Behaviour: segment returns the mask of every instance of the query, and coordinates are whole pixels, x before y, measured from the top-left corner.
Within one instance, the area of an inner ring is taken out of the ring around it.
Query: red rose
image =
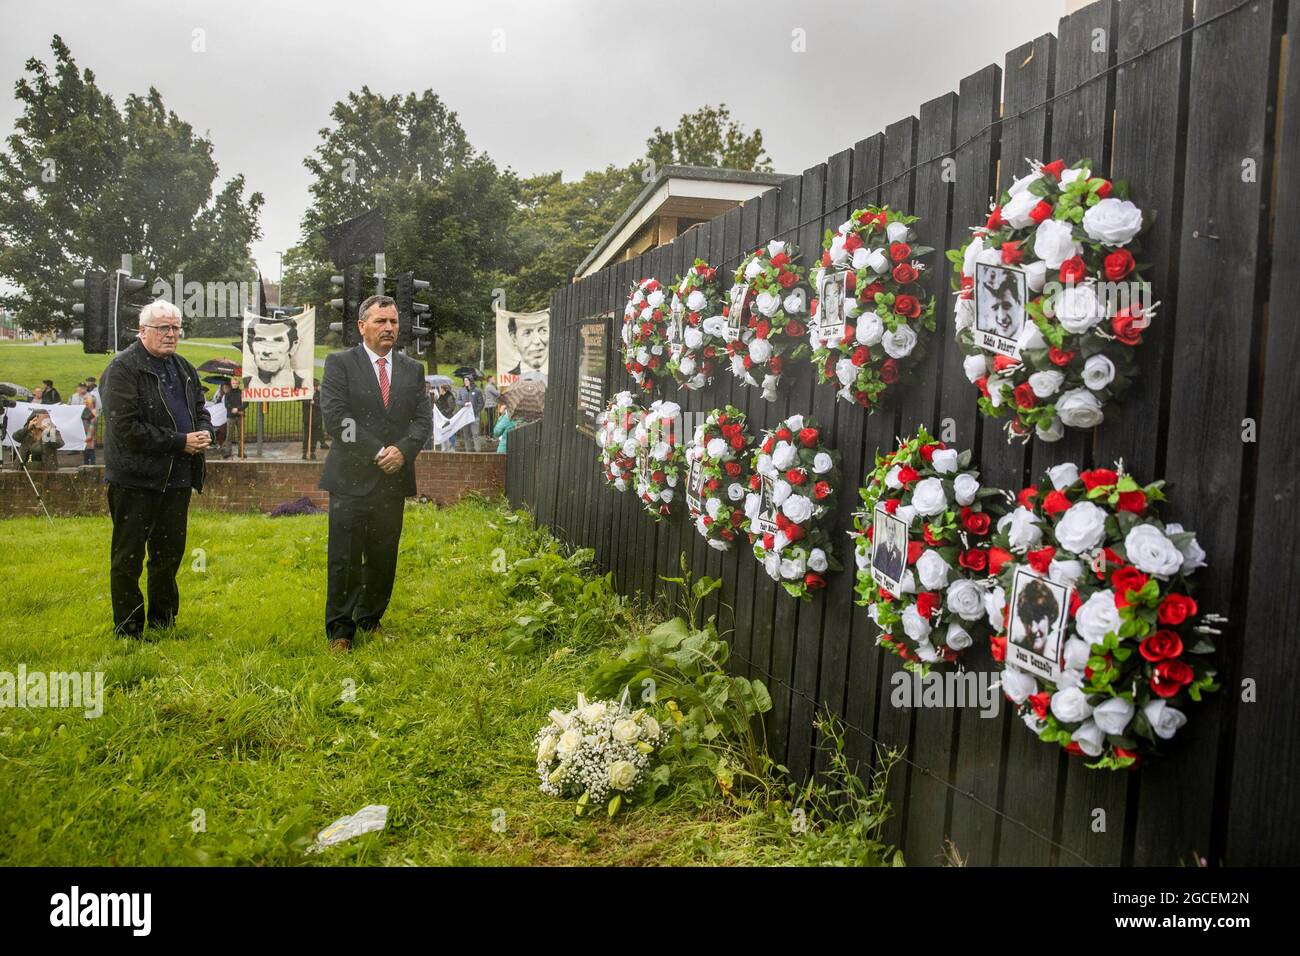
[[[791,542],[795,542],[805,537],[805,532],[802,526],[791,522],[783,529]]]
[[[776,431],[775,436],[778,441],[784,441],[788,442],[792,440],[793,435],[789,428],[782,426]]]
[[[1074,357],[1076,352],[1063,350],[1055,346],[1049,346],[1048,355],[1050,361],[1059,367],[1067,366]]]
[[[782,365],[782,359],[778,356],[772,356],[767,363],[770,372],[775,375],[779,375],[781,373]]]
[[[1162,660],[1155,664],[1154,672],[1150,680],[1150,685],[1153,691],[1158,695],[1165,698],[1170,698],[1176,695],[1182,688],[1193,681],[1195,676],[1192,668],[1181,660]]]
[[[1039,492],[1036,486],[1030,486],[1021,490],[1017,496],[1017,500],[1020,506],[1028,510],[1032,510],[1033,506],[1033,502]]]
[[[742,471],[740,463],[735,461],[729,461],[724,464],[724,469],[729,477],[734,478],[738,477]]]
[[[1111,582],[1115,592],[1116,607],[1125,607],[1129,603],[1126,596],[1128,592],[1140,592],[1150,578],[1131,565],[1126,565],[1115,570],[1111,576]]]
[[[1085,754],[1077,741],[1072,741],[1063,748],[1069,754],[1076,756],[1081,756]]]
[[[1051,204],[1045,200],[1041,200],[1030,210],[1029,215],[1035,224],[1039,224],[1052,216],[1053,208]]]
[[[1165,596],[1159,606],[1157,613],[1157,619],[1162,624],[1174,626],[1181,625],[1190,617],[1194,617],[1198,610],[1196,601],[1187,595],[1172,593]]]
[[[831,490],[829,484],[824,481],[819,481],[814,486],[814,499],[821,500],[829,496]]]
[[[913,565],[925,550],[925,545],[919,541],[908,541],[908,546],[907,565]]]
[[[799,280],[798,275],[791,271],[782,271],[778,277],[778,282],[784,289],[788,289],[795,285]]]
[[[894,384],[898,381],[899,376],[897,360],[890,358],[881,364],[880,373],[881,380],[887,385]]]
[[[1130,512],[1136,514],[1141,514],[1146,510],[1147,504],[1144,492],[1140,490],[1119,492],[1116,508],[1121,511]]]
[[[850,232],[844,239],[843,247],[847,252],[851,253],[862,247],[864,243],[859,235],[854,232]]]
[[[1020,360],[1009,356],[1001,355],[996,355],[994,359],[994,368],[996,372],[1002,372],[1020,365]]]
[[[973,548],[962,552],[959,556],[958,562],[960,566],[977,572],[985,571],[988,566],[988,554],[984,549]]]
[[[920,301],[914,296],[904,293],[896,296],[894,304],[894,310],[895,314],[911,318],[915,318],[921,315],[922,309]]]
[[[919,450],[919,454],[926,463],[931,463],[935,451],[942,450],[947,446],[942,442],[933,442],[921,446]]]
[[[730,516],[730,521],[733,526],[739,526],[745,521],[745,514],[739,509],[733,509]]]
[[[1045,513],[1050,517],[1055,518],[1056,515],[1067,510],[1071,507],[1071,503],[1068,497],[1062,491],[1054,490],[1044,498],[1042,507]]]
[[[1037,550],[1027,552],[1026,559],[1030,566],[1041,574],[1047,574],[1051,562],[1056,552],[1056,548],[1050,545]]]
[[[999,636],[990,638],[990,652],[994,661],[1001,662],[1005,660],[1006,649],[1007,641],[1006,637]]]
[[[1022,408],[1033,408],[1036,403],[1036,397],[1031,386],[1027,381],[1017,385],[1014,389],[1014,394],[1017,405]]]
[[[1027,700],[1040,720],[1046,718],[1051,698],[1051,693],[1044,691],[1029,696]]]
[[[970,506],[963,506],[961,512],[962,523],[965,530],[980,536],[987,534],[991,524],[990,516],[985,512],[973,510]]]
[[[804,447],[809,448],[817,446],[819,438],[819,433],[817,429],[812,427],[805,427],[799,433],[799,441]]]
[[[936,538],[931,527],[928,523],[923,526],[923,537],[926,543],[932,547],[938,547],[942,545],[942,537]]]
[[[988,570],[990,575],[995,576],[999,574],[1005,564],[1013,558],[1012,552],[996,547],[990,547],[988,550]]]
[[[729,439],[729,444],[733,450],[739,451],[743,449],[744,445],[744,439],[742,434],[734,434]]]
[[[832,267],[833,263],[829,250],[825,250],[823,254],[821,262],[822,266],[828,268]]]
[[[1118,475],[1116,471],[1109,469],[1094,469],[1080,473],[1080,477],[1089,491],[1102,486],[1114,486],[1118,481]]]
[[[872,282],[865,287],[861,296],[858,297],[859,301],[869,303],[874,302],[876,296],[884,291],[883,286],[877,282]]]
[[[774,534],[770,533],[764,533],[762,537],[763,546],[765,550],[771,550],[774,546]]]
[[[909,465],[905,465],[900,468],[897,477],[900,483],[905,487],[918,480],[920,476],[918,471]]]
[[[809,571],[806,575],[804,581],[805,586],[811,590],[816,590],[825,587],[826,581],[819,573]]]
[[[1139,306],[1131,306],[1120,309],[1112,320],[1112,333],[1123,343],[1127,345],[1137,345],[1141,339],[1141,334],[1147,323]]]
[[[997,231],[1002,228],[1003,222],[1000,206],[995,206],[986,221],[986,229],[991,232]]]
[[[1179,635],[1172,631],[1161,629],[1147,637],[1139,644],[1139,651],[1146,660],[1153,662],[1175,659],[1183,653],[1183,643]]]
[[[1131,273],[1135,267],[1135,259],[1127,249],[1118,249],[1105,256],[1103,267],[1106,278],[1112,281],[1118,281],[1123,279]]]
[[[1000,249],[1003,263],[1008,264],[1017,264],[1023,261],[1024,255],[1020,241],[1009,241],[1003,243]]]
[[[716,349],[713,345],[709,345],[704,348],[703,352],[705,356],[710,358],[714,357],[716,353]]]
[[[919,273],[917,269],[909,263],[904,262],[895,266],[892,272],[892,275],[895,281],[901,284],[907,284],[915,281],[919,278]]]
[[[909,260],[912,254],[912,250],[909,244],[901,242],[890,243],[889,255],[892,261],[896,263]]]
[[[790,258],[786,252],[782,251],[775,256],[771,257],[771,264],[779,268],[783,267],[790,262]]]
[[[1062,262],[1059,271],[1059,278],[1062,283],[1075,284],[1082,282],[1087,276],[1087,268],[1083,259],[1076,255]]]
[[[989,397],[989,391],[987,385],[988,376],[982,376],[977,378],[974,383],[984,397]]]
[[[940,598],[935,592],[921,592],[917,594],[916,603],[916,607],[919,614],[924,617],[928,618],[940,604]]]
[[[870,407],[872,400],[870,395],[865,392],[859,392],[855,394],[855,401],[862,407]]]
[[[720,488],[720,483],[718,479],[710,479],[705,485],[706,488],[711,491],[716,491]]]
[[[1112,191],[1112,183],[1108,180],[1103,179],[1095,194],[1100,198],[1104,199],[1110,196]],[[1089,180],[1090,184],[1093,180]]]
[[[756,474],[750,476],[749,485],[752,490],[759,490],[761,487],[761,477]]]
[[[1065,164],[1063,159],[1058,159],[1042,166],[1042,172],[1050,175],[1059,180],[1065,168]]]
[[[884,508],[886,513],[892,515],[894,514],[901,503],[901,499],[886,499],[884,502]]]
[[[868,362],[870,358],[870,353],[866,346],[859,346],[850,354],[850,360],[855,367],[860,367]]]
[[[665,473],[661,470],[657,470],[652,473],[651,477],[653,482],[662,484],[666,478]]]
[[[795,468],[787,471],[785,475],[786,480],[792,485],[802,485],[806,478],[806,473],[801,469]]]

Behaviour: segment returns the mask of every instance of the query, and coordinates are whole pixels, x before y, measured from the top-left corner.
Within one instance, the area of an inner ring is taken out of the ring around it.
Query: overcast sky
[[[683,113],[724,101],[746,129],[761,128],[777,172],[797,173],[908,114],[1010,49],[1056,27],[1065,0],[653,0],[478,0],[277,2],[145,0],[0,0],[0,127],[7,136],[19,111],[11,92],[29,56],[50,60],[50,35],[62,34],[80,67],[90,68],[119,105],[127,94],[158,87],[168,107],[212,139],[222,178],[238,173],[267,199],[254,256],[269,278],[278,275],[277,252],[297,243],[310,180],[301,159],[313,149],[333,103],[364,84],[384,95],[431,88],[458,114],[472,144],[523,175],[562,169],[566,180],[609,163],[625,164],[640,156],[655,125],[672,128]],[[795,30],[802,30],[806,52],[794,52]],[[205,52],[195,52],[195,31],[201,29]]]

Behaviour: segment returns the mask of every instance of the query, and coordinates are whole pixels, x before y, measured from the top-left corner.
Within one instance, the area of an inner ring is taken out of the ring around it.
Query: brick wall
[[[208,460],[204,492],[195,498],[193,506],[210,510],[267,512],[279,504],[307,494],[319,507],[327,507],[328,493],[317,488],[324,460],[309,461],[253,460],[234,461]],[[504,494],[505,456],[494,453],[450,453],[422,451],[415,462],[418,493],[439,504],[451,504],[472,490],[492,498]],[[94,515],[107,513],[102,464],[49,472],[28,468],[52,515]],[[41,514],[40,507],[23,472],[8,465],[0,473],[0,517]]]

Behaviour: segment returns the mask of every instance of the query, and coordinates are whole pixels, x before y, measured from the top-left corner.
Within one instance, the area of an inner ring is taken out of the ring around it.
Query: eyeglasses
[[[179,335],[181,332],[181,326],[178,324],[170,325],[145,325],[144,327],[156,330],[165,335],[170,334]]]

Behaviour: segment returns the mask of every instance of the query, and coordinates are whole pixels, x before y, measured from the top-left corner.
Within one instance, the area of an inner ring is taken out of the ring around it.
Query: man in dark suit
[[[393,350],[398,330],[398,314],[393,298],[380,295],[367,298],[359,307],[358,324],[363,344],[327,356],[321,384],[321,408],[325,429],[332,441],[319,487],[329,491],[328,585],[325,616],[326,637],[332,651],[350,652],[355,630],[369,631],[378,627],[392,592],[405,497],[416,494],[415,459],[432,431],[432,407],[424,386],[423,365]]]

